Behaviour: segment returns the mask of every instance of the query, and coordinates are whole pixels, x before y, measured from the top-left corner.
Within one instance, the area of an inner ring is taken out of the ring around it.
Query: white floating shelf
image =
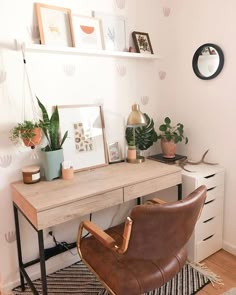
[[[150,54],[133,53],[127,52],[110,51],[102,50],[86,50],[70,47],[56,47],[43,45],[35,44],[30,44],[25,45],[25,50],[28,51],[35,51],[49,53],[69,54],[82,55],[93,56],[108,57],[127,58],[132,59],[136,59],[155,60],[160,59],[160,55]]]

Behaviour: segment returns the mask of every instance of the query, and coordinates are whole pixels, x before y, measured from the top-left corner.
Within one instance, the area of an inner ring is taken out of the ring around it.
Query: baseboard
[[[228,252],[236,256],[236,246],[232,244],[225,241],[223,241],[223,249]]]
[[[77,252],[76,248],[75,248],[70,251],[75,254],[72,255],[69,251],[68,251],[61,254],[55,256],[51,258],[46,261],[46,268],[47,274],[49,274],[66,267],[80,260],[79,255],[78,257]],[[39,264],[34,264],[36,265],[27,268],[27,272],[32,280],[34,280],[40,278],[40,275]],[[2,290],[1,290],[3,294],[10,294],[9,292],[15,287],[20,285],[20,278],[19,278],[15,281],[13,281],[6,284],[2,286]]]

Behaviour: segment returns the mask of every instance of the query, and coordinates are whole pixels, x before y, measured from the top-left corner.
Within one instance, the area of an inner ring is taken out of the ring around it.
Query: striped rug
[[[87,268],[81,261],[77,263],[72,265],[47,276],[48,291],[48,295],[62,295],[66,294],[75,295],[110,295],[97,280],[96,278]],[[186,264],[183,268],[181,272],[176,275],[173,279],[160,288],[156,290],[147,293],[144,295],[190,295],[194,294],[210,282],[208,278],[197,270],[188,264]],[[33,294],[30,288],[27,285],[25,292],[22,292],[20,287],[16,287],[13,291],[13,294],[18,295],[31,295]],[[42,294],[41,281],[40,279],[34,281],[35,286],[41,295]]]

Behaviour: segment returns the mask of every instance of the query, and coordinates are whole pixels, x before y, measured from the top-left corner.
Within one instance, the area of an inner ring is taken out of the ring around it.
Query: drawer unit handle
[[[215,201],[215,199],[211,200],[207,202],[204,203],[204,205],[207,205]]]
[[[207,179],[215,176],[215,174],[211,174],[213,175],[209,175],[205,177],[203,177]]]
[[[206,223],[214,219],[216,217],[213,217],[208,219],[204,221],[202,222],[205,223]]]
[[[209,236],[206,238],[202,240],[205,241],[213,237],[215,235],[213,234]]]
[[[217,187],[213,187],[206,190],[208,191],[208,192],[216,188]]]

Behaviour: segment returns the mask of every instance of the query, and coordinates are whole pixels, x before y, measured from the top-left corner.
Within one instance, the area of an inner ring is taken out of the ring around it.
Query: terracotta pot
[[[161,146],[164,159],[165,158],[174,158],[176,153],[176,143],[173,141],[175,140],[167,141],[165,137],[161,139]]]
[[[41,128],[34,128],[33,133],[35,134],[33,138],[29,139],[22,139],[25,145],[25,146],[30,147],[34,146],[39,144],[41,140]],[[24,133],[24,131],[23,129],[21,133]]]

